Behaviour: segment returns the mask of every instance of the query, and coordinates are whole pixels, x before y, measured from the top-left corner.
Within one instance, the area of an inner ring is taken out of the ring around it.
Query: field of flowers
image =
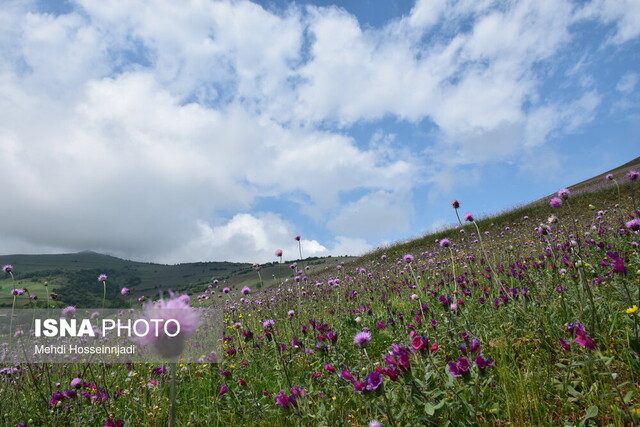
[[[640,218],[637,171],[626,171],[618,176],[607,176],[605,188],[575,195],[566,189],[542,203],[510,211],[494,218],[476,219],[461,200],[452,202],[452,218],[459,226],[409,242],[382,249],[347,264],[314,270],[301,261],[291,265],[291,276],[261,291],[223,289],[223,283],[212,283],[200,295],[191,295],[190,306],[207,308],[224,303],[224,348],[215,363],[43,364],[0,365],[0,424],[7,425],[165,426],[171,422],[173,408],[176,425],[316,425],[320,426],[501,425],[637,425],[640,420],[640,345],[638,325],[640,318]],[[118,286],[105,278],[99,286]],[[6,275],[20,266],[5,266]]]

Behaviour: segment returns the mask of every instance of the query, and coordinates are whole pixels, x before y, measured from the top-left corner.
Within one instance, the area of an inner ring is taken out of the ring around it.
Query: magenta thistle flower
[[[367,331],[363,331],[358,333],[357,333],[354,338],[354,344],[359,347],[363,348],[367,346],[367,345],[371,340],[371,332]]]
[[[557,209],[561,207],[563,203],[561,198],[557,197],[553,197],[550,201],[549,203],[552,208]]]
[[[451,245],[451,241],[450,240],[445,238],[446,239],[442,239],[439,244],[441,247],[446,248],[450,246]]]
[[[100,274],[98,277],[98,281],[101,282],[102,282],[106,281],[108,277],[107,276],[106,274]]]
[[[460,202],[458,200],[454,200],[451,204],[454,209],[458,209],[460,206]]]
[[[223,293],[228,293],[230,292],[230,288],[226,287],[222,289]]]
[[[475,359],[474,361],[476,365],[481,371],[487,368],[487,367],[494,366],[494,362],[492,358],[487,358],[485,359],[482,355],[478,355]]]
[[[473,222],[474,220],[474,218],[473,213],[469,212],[464,215],[464,220],[468,222]]]
[[[242,288],[241,292],[243,295],[247,295],[248,294],[252,291],[251,290],[248,286],[246,286]]]
[[[283,255],[283,250],[281,249],[277,249],[275,252],[275,256],[278,257],[282,257]]]
[[[15,296],[20,296],[25,294],[25,290],[21,288],[16,288],[11,291],[11,294]]]
[[[185,340],[191,336],[197,329],[200,322],[200,315],[197,309],[189,306],[188,300],[170,292],[170,299],[165,299],[161,298],[157,303],[145,303],[143,310],[144,316],[148,319],[160,319],[156,333],[156,328],[149,328],[147,335],[138,337],[138,341],[143,345],[150,345],[162,356],[171,359],[175,358],[181,354],[184,348]]]
[[[62,311],[61,312],[64,317],[72,317],[75,315],[76,311],[76,307],[72,306],[67,306],[66,308],[62,309]]]
[[[2,272],[9,273],[13,270],[13,266],[11,265],[4,265],[2,270],[4,271]]]
[[[557,194],[559,195],[557,196],[564,200],[568,199],[571,193],[571,192],[569,189],[566,188],[559,190]]]
[[[126,296],[130,294],[130,290],[128,288],[124,287],[121,290],[121,295]]]
[[[412,255],[408,254],[404,256],[403,259],[407,264],[411,264],[409,263],[413,262],[414,258]]]
[[[630,181],[636,181],[640,175],[640,173],[634,170],[629,170],[627,176]]]
[[[609,180],[613,180],[614,178],[613,174],[610,173],[606,175],[606,179]]]
[[[70,383],[71,387],[78,389],[82,387],[83,385],[83,380],[80,378],[73,378]]]
[[[640,230],[640,218],[636,218],[626,223],[626,227],[634,231],[636,231]]]
[[[301,240],[301,235],[297,234],[299,235],[295,235],[294,238],[294,240],[299,241]]]

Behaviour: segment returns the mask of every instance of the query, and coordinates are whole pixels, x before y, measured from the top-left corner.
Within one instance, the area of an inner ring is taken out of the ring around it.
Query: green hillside
[[[14,288],[26,288],[30,294],[36,295],[39,306],[47,305],[47,293],[54,293],[58,295],[57,301],[50,300],[50,304],[86,307],[102,307],[103,286],[97,279],[100,274],[108,275],[106,307],[120,307],[127,306],[141,296],[156,297],[159,292],[166,291],[200,292],[215,279],[233,290],[238,290],[244,286],[249,286],[253,288],[266,287],[274,283],[274,277],[280,279],[293,275],[288,262],[281,264],[271,263],[261,266],[262,285],[252,264],[225,262],[200,262],[171,265],[131,261],[89,251],[69,254],[26,255],[0,255],[0,265],[14,265],[13,278],[3,274],[0,278],[0,307],[10,307],[13,300],[10,291]],[[310,258],[302,263],[316,268],[327,262],[337,263],[350,258]],[[119,292],[124,286],[131,291],[131,297],[123,297]],[[18,300],[18,305],[26,305],[30,303],[25,298]]]

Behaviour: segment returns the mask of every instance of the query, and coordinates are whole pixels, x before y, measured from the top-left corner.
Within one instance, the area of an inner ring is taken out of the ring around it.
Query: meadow
[[[640,181],[636,172],[626,169],[599,179],[594,187],[565,189],[547,199],[488,218],[476,218],[463,200],[452,202],[451,217],[458,225],[418,239],[383,248],[351,261],[308,265],[303,261],[280,267],[281,276],[262,289],[229,289],[219,280],[211,281],[189,299],[192,307],[224,309],[223,348],[215,363],[43,364],[0,365],[0,419],[4,425],[164,426],[171,423],[173,407],[176,425],[312,425],[316,426],[513,425],[637,425],[640,421],[640,341],[639,336],[640,306]],[[119,290],[123,285],[109,279],[105,285]]]

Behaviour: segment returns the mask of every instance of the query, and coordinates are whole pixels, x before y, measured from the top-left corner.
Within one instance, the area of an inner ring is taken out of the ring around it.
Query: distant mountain
[[[215,280],[219,280],[219,286],[238,290],[245,285],[255,288],[272,285],[275,280],[292,276],[292,271],[289,267],[290,261],[284,264],[270,263],[261,266],[262,286],[258,275],[251,264],[226,262],[202,262],[171,265],[137,262],[89,251],[76,253],[64,254],[29,255],[0,255],[0,265],[12,264],[14,268],[13,273],[14,280],[8,275],[0,272],[0,306],[9,307],[12,303],[11,288],[26,288],[30,294],[36,295],[39,306],[46,306],[47,294],[52,292],[58,295],[57,305],[74,305],[82,307],[102,307],[103,287],[97,278],[101,274],[107,274],[107,306],[116,307],[129,306],[130,298],[134,300],[143,295],[154,298],[161,292],[166,292],[170,290],[184,292],[201,292]],[[328,263],[336,264],[349,258],[328,258],[309,258],[302,262],[315,268]],[[119,293],[123,287],[131,289],[131,297],[125,297]],[[21,306],[29,304],[27,297],[20,297],[16,303]]]

